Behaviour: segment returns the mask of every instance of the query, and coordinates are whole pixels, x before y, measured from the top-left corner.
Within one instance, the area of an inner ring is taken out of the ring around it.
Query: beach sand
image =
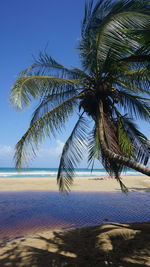
[[[150,266],[150,223],[132,223],[128,224],[110,223],[105,225],[67,230],[47,231],[11,241],[0,240],[0,267],[52,267],[50,266],[59,267],[63,266],[74,267],[101,267],[105,266],[124,267],[135,267]],[[56,182],[56,178],[0,178],[0,191],[12,191],[35,190],[58,191],[58,187]],[[75,178],[71,191],[81,191],[85,192],[89,191],[102,192],[120,191],[120,187],[116,180],[112,179],[105,180],[101,180],[90,177],[88,178]],[[150,192],[150,178],[146,176],[125,176],[122,180],[129,189],[129,191],[146,192]]]
[[[0,178],[0,191],[21,191],[25,190],[50,191],[58,191],[58,186],[56,180],[56,178],[44,178],[38,177],[36,178]],[[103,192],[120,191],[120,186],[118,182],[114,179],[109,179],[99,180],[103,178],[102,177],[98,179],[97,178],[89,177],[83,177],[79,178],[75,178],[73,184],[71,188],[71,191],[82,191],[89,192],[87,191],[96,192]],[[128,187],[129,191],[150,191],[150,177],[146,176],[123,176],[122,179],[123,183]]]
[[[52,266],[57,267],[66,266],[71,267],[101,267],[105,266],[122,267],[135,267],[150,266],[150,223],[132,223],[128,224],[110,223],[104,225],[59,231],[54,232],[50,231],[42,233],[32,236],[14,240],[10,242],[1,242],[0,255],[0,267],[50,267]]]

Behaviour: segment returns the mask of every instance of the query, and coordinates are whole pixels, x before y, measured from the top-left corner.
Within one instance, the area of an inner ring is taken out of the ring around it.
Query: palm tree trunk
[[[106,145],[104,137],[103,119],[103,105],[101,101],[100,108],[100,112],[99,129],[99,138],[103,151],[106,156],[114,161],[115,161],[129,168],[131,168],[135,170],[148,176],[150,176],[150,168],[131,159],[121,155],[115,153],[109,149]]]

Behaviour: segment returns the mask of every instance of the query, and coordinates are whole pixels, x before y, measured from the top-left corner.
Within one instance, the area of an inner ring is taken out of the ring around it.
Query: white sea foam
[[[1,171],[0,173],[0,177],[35,177],[56,177],[57,175],[57,169],[55,170],[35,170],[16,172],[18,171]],[[77,170],[75,174],[76,177],[91,177],[89,176],[96,177],[107,176],[108,174],[108,173],[104,171],[95,170],[94,169],[92,173],[90,170]],[[121,174],[127,176],[144,175],[140,173],[139,172],[131,171],[126,171],[128,172],[124,172]]]
[[[27,172],[29,171],[25,172],[25,171],[23,172],[0,172],[0,177],[11,177],[16,176],[14,177],[19,176],[17,177],[22,176],[31,176],[29,177],[36,176],[46,176],[51,175],[49,176],[54,176],[58,173],[57,172],[45,171],[35,171]]]

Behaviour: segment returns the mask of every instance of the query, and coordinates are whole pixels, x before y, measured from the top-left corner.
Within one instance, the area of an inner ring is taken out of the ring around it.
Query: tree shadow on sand
[[[150,188],[146,187],[137,187],[139,186],[135,187],[134,186],[132,187],[127,187],[129,191],[129,192],[126,193],[137,192],[144,192],[142,193],[146,192],[150,192]],[[121,189],[119,189],[115,188],[115,191],[120,192],[122,192]]]
[[[100,226],[67,230],[65,231],[53,232],[53,236],[48,233],[39,235],[33,238],[22,239],[10,243],[6,243],[1,249],[0,264],[1,267],[11,266],[12,267],[54,267],[68,266],[80,267],[84,266],[89,267],[105,266],[122,267],[135,267],[150,266],[150,224],[146,223],[140,224],[136,223],[130,224],[121,224],[113,223],[111,224],[107,224]],[[40,243],[40,245],[35,245]]]
[[[144,187],[139,188],[141,187],[130,187],[132,188],[128,188],[130,192],[150,192],[150,188]]]

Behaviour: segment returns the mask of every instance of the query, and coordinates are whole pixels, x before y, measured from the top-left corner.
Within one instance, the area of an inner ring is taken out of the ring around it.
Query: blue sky
[[[83,17],[85,0],[30,0],[6,0],[1,2],[0,11],[0,35],[1,39],[0,60],[0,104],[1,112],[0,123],[1,127],[0,136],[0,167],[14,167],[13,157],[15,145],[27,128],[33,111],[33,107],[26,108],[26,109],[18,113],[11,105],[9,98],[10,88],[16,79],[19,72],[24,69],[32,63],[32,57],[37,56],[40,51],[46,50],[48,54],[67,67],[71,67],[80,66],[77,48],[80,35],[80,29],[82,17]],[[39,151],[38,156],[29,167],[57,167],[59,162],[60,154],[64,143],[73,125],[73,121],[70,121],[66,129],[62,135],[56,136],[56,140],[46,140],[42,145]],[[140,123],[141,130],[149,137],[149,133],[150,127],[145,123]],[[86,161],[84,160],[81,166],[83,167],[87,167]],[[101,167],[101,165],[96,164],[96,167]]]

